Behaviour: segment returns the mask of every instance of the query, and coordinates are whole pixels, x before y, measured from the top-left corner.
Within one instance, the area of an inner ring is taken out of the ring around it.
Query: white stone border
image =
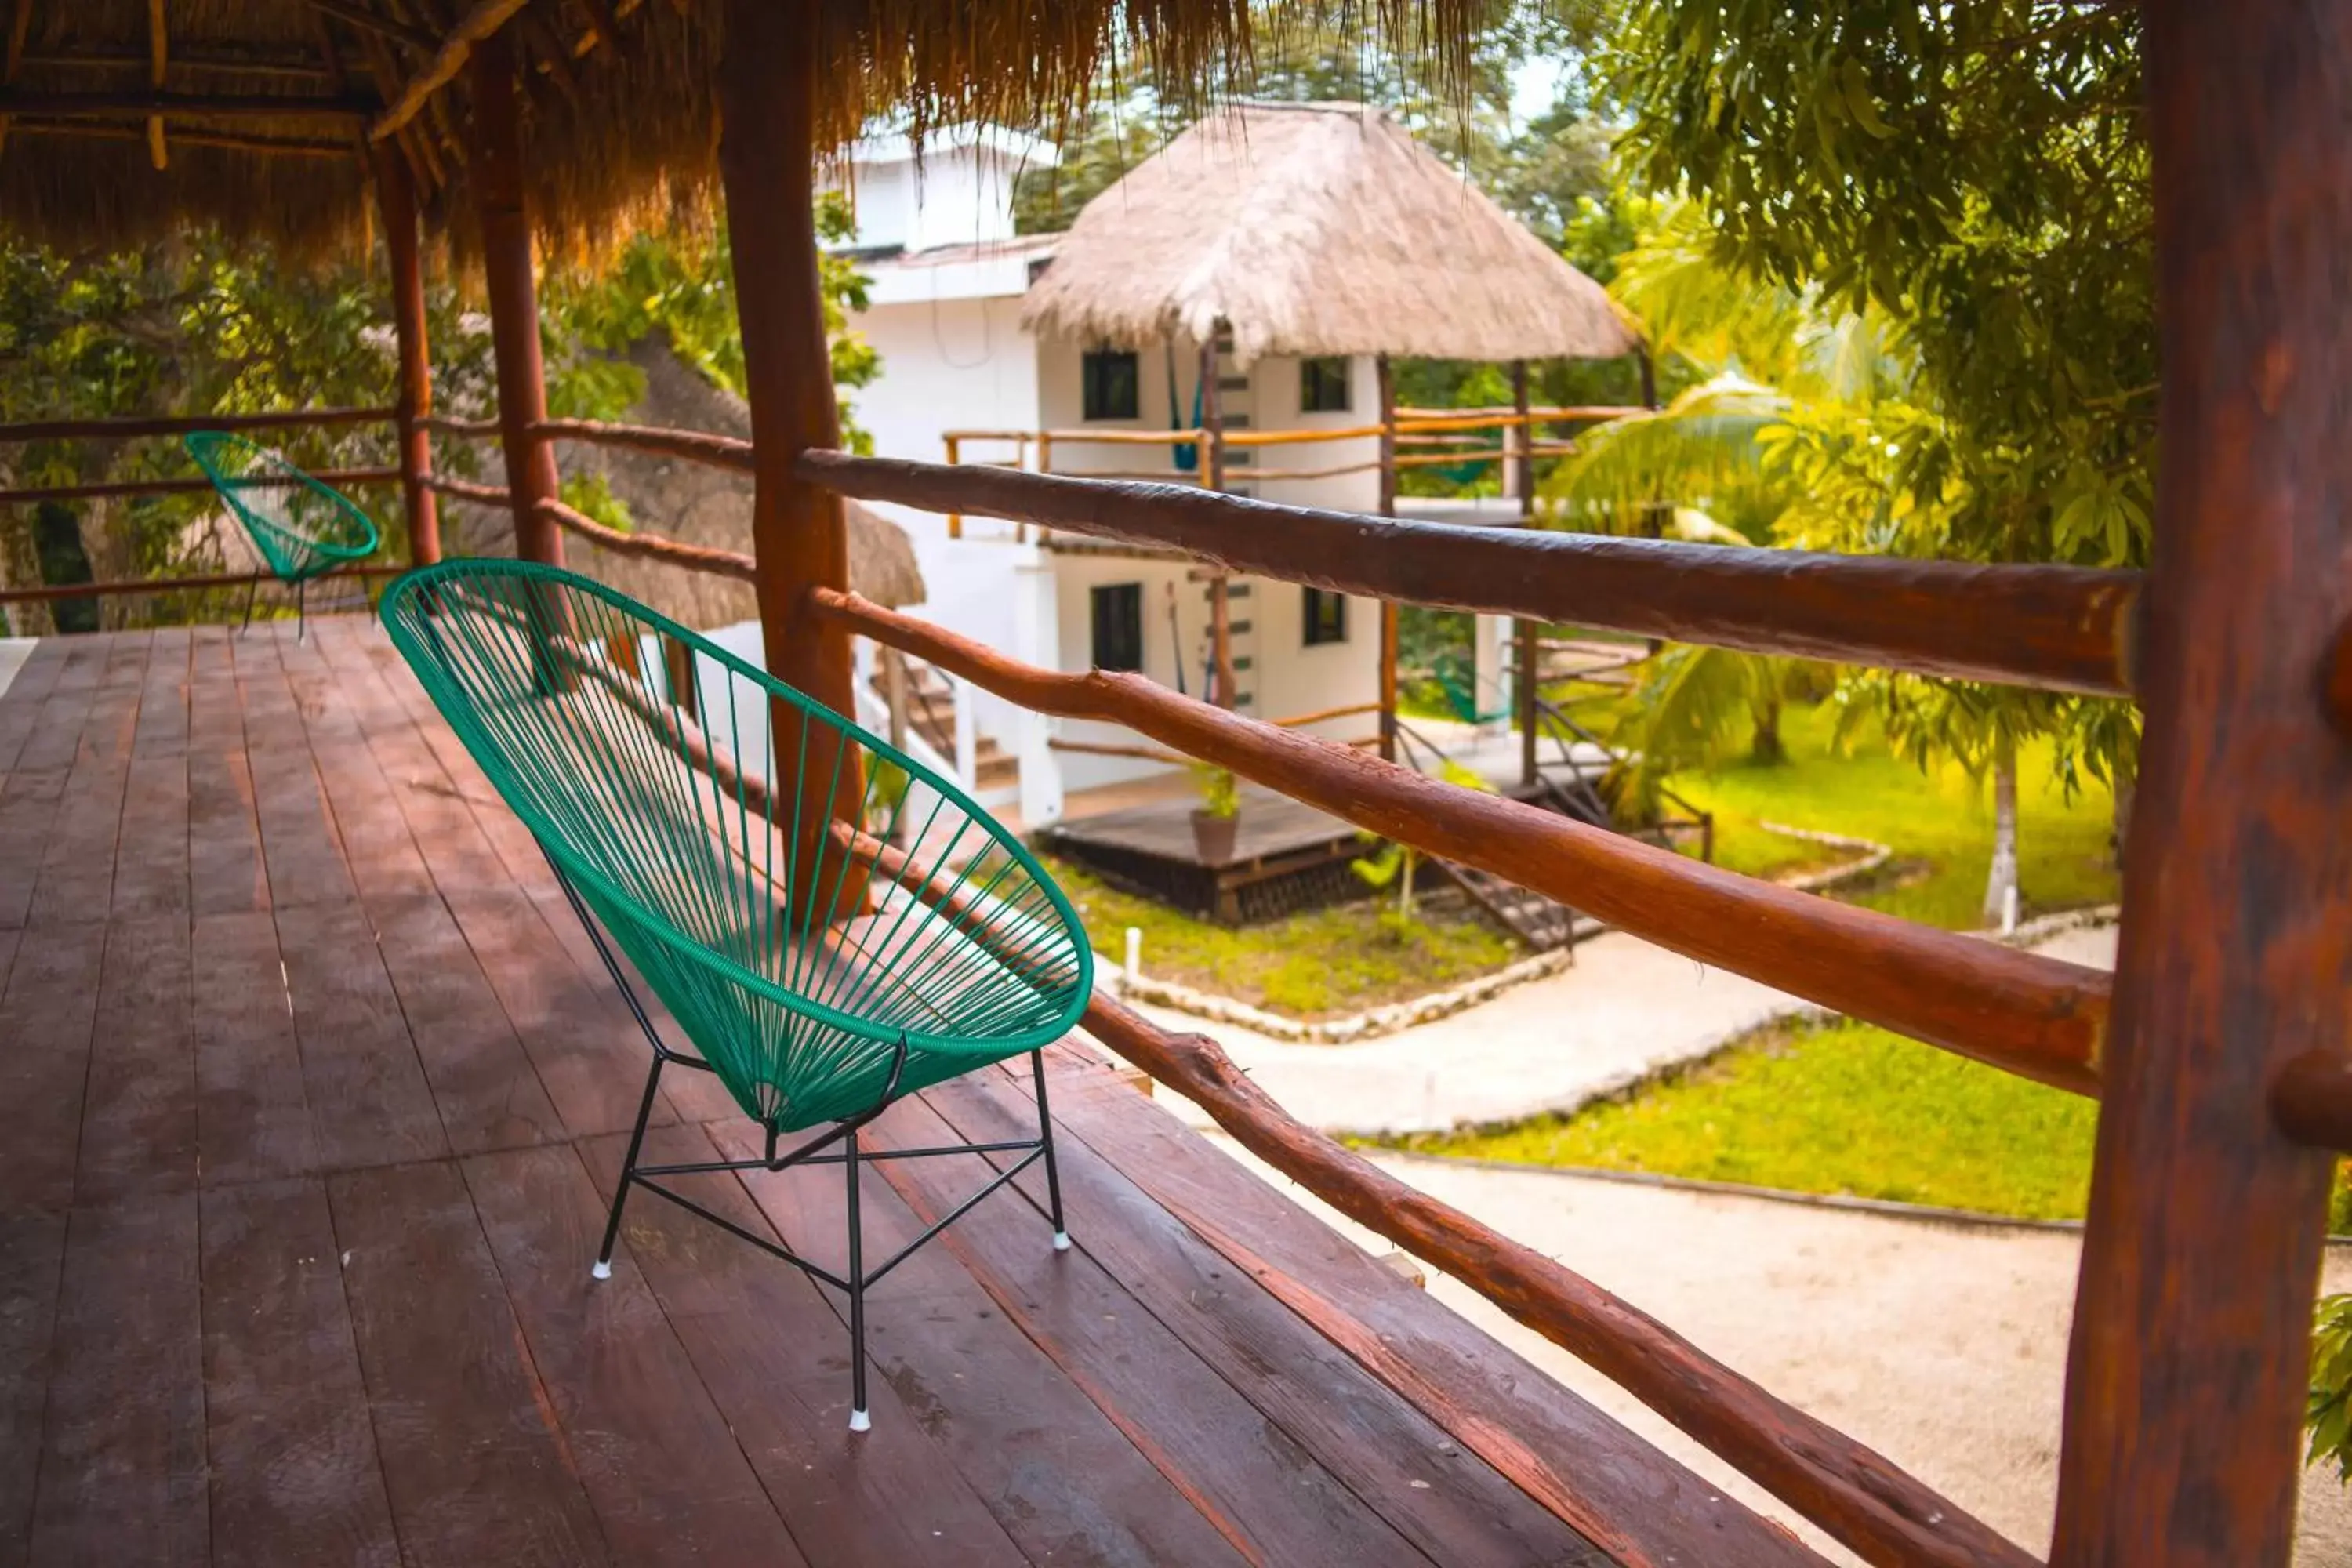
[[[1469,1009],[1519,985],[1559,973],[1574,963],[1574,944],[1530,956],[1454,987],[1328,1020],[1300,1022],[1223,994],[1147,975],[1128,977],[1122,970],[1104,969],[1102,979],[1125,997],[1166,1006],[1207,1022],[1231,1024],[1274,1040],[1303,1044],[1344,1045],[1379,1038]],[[1818,891],[1874,870],[1891,858],[1891,847],[1874,841],[1759,822],[1768,831],[1857,851],[1857,858],[1782,883],[1799,891]],[[1578,942],[1608,928],[1600,922],[1579,916],[1574,938]]]

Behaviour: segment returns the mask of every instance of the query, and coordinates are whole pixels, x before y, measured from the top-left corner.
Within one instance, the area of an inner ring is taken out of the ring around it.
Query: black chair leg
[[[654,1104],[664,1057],[656,1052],[654,1058],[596,1262],[592,1268],[592,1278],[601,1280],[611,1277],[611,1256],[614,1247],[625,1202],[633,1183],[649,1116]]]
[[[298,617],[298,644],[305,640],[307,632],[307,609],[306,605],[307,578],[297,583]]]
[[[846,1276],[849,1301],[853,1369],[853,1405],[848,1426],[853,1433],[870,1430],[871,1423],[867,1400],[864,1328],[866,1280],[862,1255],[862,1229],[860,1210],[859,1127],[853,1126],[845,1142],[846,1201],[848,1237],[848,1259]]]
[[[249,630],[257,595],[260,575],[257,572],[249,581],[247,597],[239,633]]]
[[[1052,1129],[1042,1051],[1032,1051],[1033,1073],[1048,1192],[1051,1222],[1054,1227],[1053,1247],[1056,1251],[1067,1251],[1071,1245],[1065,1220]]]

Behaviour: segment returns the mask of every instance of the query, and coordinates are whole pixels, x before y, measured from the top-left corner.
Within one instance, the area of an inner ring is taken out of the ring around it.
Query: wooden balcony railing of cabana
[[[1034,8],[770,3],[475,5],[451,25],[341,1],[211,8],[207,49],[311,50],[331,96],[240,66],[236,93],[173,89],[159,4],[144,90],[8,86],[0,110],[85,162],[35,182],[0,163],[0,216],[30,232],[123,239],[135,182],[215,160],[268,167],[268,204],[173,184],[139,211],[332,242],[374,181],[402,302],[416,295],[415,192],[479,247],[497,337],[504,486],[433,479],[419,311],[403,306],[402,467],[415,558],[434,555],[433,489],[510,507],[523,555],[560,561],[564,535],[754,585],[771,671],[843,711],[860,635],[1044,713],[1109,721],[1406,844],[1520,881],[1702,962],[2100,1102],[2051,1560],[2072,1568],[2239,1568],[2289,1561],[2312,1305],[2333,1152],[2351,1149],[2352,512],[2341,258],[2352,247],[2352,155],[2341,135],[2352,14],[2322,0],[2145,5],[2166,367],[2156,564],[2141,574],[1707,549],[1664,542],[1448,530],[1143,483],[855,458],[838,447],[809,211],[820,150],[892,100],[966,116],[1045,109],[1090,77],[1115,25],[1158,47],[1173,80],[1244,45],[1245,5],[1089,0],[1040,29]],[[596,1299],[580,1268],[631,1078],[598,1054],[592,966],[534,921],[546,876],[378,641],[348,628],[300,645],[208,636],[50,653],[0,705],[0,1067],[18,1122],[0,1202],[0,1396],[41,1416],[0,1426],[0,1559],[143,1561],[394,1561],[911,1560],[955,1531],[962,1560],[1804,1563],[1821,1560],[1380,1271],[1122,1089],[1056,1097],[1087,1156],[1076,1276],[1051,1274],[977,1222],[924,1281],[923,1350],[964,1357],[952,1388],[879,1349],[901,1409],[877,1417],[888,1463],[858,1465],[803,1376],[813,1301],[643,1215],[627,1231],[643,1279]],[[842,496],[1135,542],[1324,589],[1902,670],[2137,700],[2147,729],[2115,976],[1781,889],[1114,675],[1039,669],[847,593]],[[1951,1566],[2036,1561],[1882,1455],[1785,1403],[1598,1285],[1396,1179],[1288,1116],[1204,1038],[1170,1033],[1104,995],[1084,1016],[1091,1040],[1199,1103],[1252,1154],[1597,1368],[1868,1563]],[[731,218],[753,439],[550,421],[541,390],[530,256],[654,190],[677,199],[714,174]],[[759,486],[749,555],[607,531],[556,499],[554,440],[604,441],[743,469]],[[1003,1084],[922,1094],[886,1139],[1001,1124]],[[129,6],[46,23],[38,58],[126,47]],[[798,1227],[805,1196],[753,1180],[725,1203],[746,1226]],[[740,1137],[684,1098],[673,1142]],[[895,1166],[887,1188],[912,1224],[938,1195]],[[1461,7],[1422,15],[1442,47],[1461,46]],[[363,138],[282,145],[315,116]],[[684,730],[679,754],[723,777],[731,764]],[[1105,1080],[1083,1047],[1061,1062],[1074,1085]],[[33,68],[21,3],[7,66]],[[1433,1446],[1459,1462],[1405,1486]]]

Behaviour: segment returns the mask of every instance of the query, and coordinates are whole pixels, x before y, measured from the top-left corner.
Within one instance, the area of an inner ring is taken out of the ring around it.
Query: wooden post
[[[1398,752],[1398,609],[1393,601],[1384,597],[1379,601],[1378,632],[1379,709],[1379,753],[1384,761],[1395,762]],[[1393,374],[1389,357],[1384,353],[1375,357],[1378,416],[1380,426],[1378,507],[1381,517],[1397,516],[1397,437]]]
[[[376,143],[372,153],[390,268],[391,296],[399,363],[394,420],[412,564],[422,566],[441,560],[436,497],[428,485],[432,471],[431,437],[421,421],[432,413],[432,392],[414,176],[404,155],[394,142]]]
[[[1213,329],[1201,346],[1200,362],[1202,421],[1204,436],[1199,462],[1205,487],[1213,492],[1224,489],[1224,447],[1217,331]],[[1232,654],[1229,574],[1217,570],[1209,582],[1215,705],[1228,709],[1234,707],[1238,684]]]
[[[551,445],[530,431],[546,414],[538,304],[532,266],[532,238],[523,182],[515,59],[508,36],[500,31],[479,42],[471,58],[475,136],[474,177],[492,331],[501,437],[519,558],[561,565],[565,558],[562,531],[535,510],[540,501],[558,499],[560,486]]]
[[[1513,691],[1519,721],[1523,784],[1533,787],[1538,781],[1538,736],[1540,703],[1538,626],[1532,618],[1515,617],[1517,670]],[[1528,363],[1524,359],[1512,362],[1511,379],[1517,446],[1513,462],[1516,490],[1523,521],[1531,521],[1535,515],[1535,444]]]
[[[796,478],[801,451],[839,446],[838,411],[824,319],[814,208],[816,188],[817,0],[726,0],[726,52],[720,65],[720,167],[728,211],[755,460],[753,541],[765,664],[773,676],[840,714],[855,714],[854,666],[847,631],[808,613],[805,598],[813,588],[848,588],[848,544],[844,507],[837,495]],[[802,782],[794,845],[796,864],[815,867],[829,843],[828,817],[856,824],[863,806],[862,766],[830,731],[804,725],[793,709],[780,702],[773,709],[774,779]],[[831,910],[801,903],[794,919],[818,924],[864,902],[864,881],[852,876]]]
[[[2352,384],[2352,319],[2343,309],[2344,257],[2352,253],[2352,195],[2341,93],[2352,68],[2352,9],[2328,0],[2147,0],[2145,21],[2162,364],[2159,479],[2141,665],[2146,731],[2124,878],[2123,921],[2090,1203],[2070,1358],[2053,1563],[2065,1568],[2277,1568],[2291,1557],[2311,1325],[2332,1159],[2284,1135],[2270,1107],[2275,1079],[2299,1054],[2345,1051],[2352,963],[2352,744],[2330,727],[2323,697],[2331,644],[2352,614],[2352,458],[2343,388]]]

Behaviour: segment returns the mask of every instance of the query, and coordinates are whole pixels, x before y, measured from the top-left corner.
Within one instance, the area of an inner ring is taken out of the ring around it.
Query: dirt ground
[[[1752,1199],[1401,1158],[1383,1161],[1395,1173],[1565,1263],[1643,1309],[1762,1385],[1874,1447],[2038,1555],[2046,1553],[2053,1516],[2063,1367],[2080,1244],[2074,1234],[1933,1225]],[[1857,1561],[1599,1376],[1449,1279],[1433,1276],[1430,1288],[1452,1305],[1735,1496],[1786,1522],[1839,1563]],[[2297,1562],[2308,1568],[2352,1565],[2352,1493],[2316,1469],[2305,1475]],[[2352,1249],[2335,1249],[2326,1262],[2326,1289],[2352,1290]]]

